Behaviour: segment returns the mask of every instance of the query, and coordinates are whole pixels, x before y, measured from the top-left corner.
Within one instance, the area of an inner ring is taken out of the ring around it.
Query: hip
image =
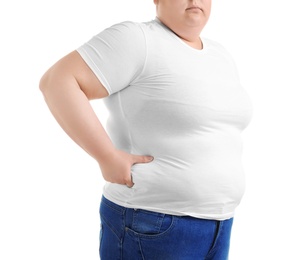
[[[136,208],[160,212],[162,213],[183,216],[190,216],[199,218],[216,219],[222,220],[232,217],[236,208],[239,204],[244,193],[245,187],[244,176],[236,176],[227,178],[215,177],[210,178],[193,174],[186,173],[182,174],[164,174],[152,172],[132,172],[134,184],[133,188],[129,188],[123,185],[107,183],[104,188],[104,196],[119,205],[130,208]]]
[[[232,224],[233,218],[221,221],[215,220],[201,219],[188,216],[178,216],[140,209],[129,208],[123,207],[107,199],[103,195],[100,208],[100,213],[102,228],[101,228],[100,251],[101,259],[151,259],[155,260],[160,259],[217,259],[221,260],[227,259]]]

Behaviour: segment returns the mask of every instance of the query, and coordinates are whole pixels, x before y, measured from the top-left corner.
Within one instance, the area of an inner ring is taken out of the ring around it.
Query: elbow
[[[39,89],[44,95],[46,91],[48,89],[49,83],[49,78],[48,80],[49,76],[47,71],[41,78],[39,82]]]
[[[45,72],[43,76],[40,78],[39,85],[39,89],[45,97],[52,92],[54,92],[56,91],[55,88],[57,84],[57,76],[52,69],[49,69],[49,70]]]
[[[41,78],[39,82],[39,89],[44,95],[44,93],[46,89],[48,84],[47,83],[48,79],[47,81],[47,74],[45,73]]]

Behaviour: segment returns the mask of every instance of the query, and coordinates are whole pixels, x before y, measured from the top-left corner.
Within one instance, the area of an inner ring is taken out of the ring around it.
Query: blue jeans
[[[138,209],[131,209],[120,206],[102,197],[100,209],[101,226],[100,253],[101,260],[224,260],[228,259],[231,230],[233,219],[221,221],[201,219],[187,216],[175,216]]]

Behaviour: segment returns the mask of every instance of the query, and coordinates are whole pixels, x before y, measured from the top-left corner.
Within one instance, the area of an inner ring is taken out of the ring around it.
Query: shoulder
[[[103,31],[111,31],[121,33],[126,33],[133,32],[135,33],[141,31],[141,27],[142,23],[131,21],[125,21],[118,23],[114,24],[109,27],[108,27]]]
[[[142,29],[140,23],[131,21],[123,21],[109,26],[102,30],[98,33],[93,36],[86,44],[105,49],[111,49],[116,50],[116,48],[121,48],[125,46],[129,47],[130,45],[141,44],[145,41],[145,37]]]
[[[129,34],[145,34],[153,32],[160,31],[162,32],[164,28],[155,20],[156,19],[144,22],[128,21],[123,21],[119,23],[114,24],[104,30],[103,32],[106,31],[114,33]]]
[[[143,27],[143,23],[131,21],[122,21],[124,22],[117,23],[110,26],[106,28],[97,35],[97,37],[103,38],[105,39],[117,41],[119,43],[136,41],[143,41],[145,37]]]

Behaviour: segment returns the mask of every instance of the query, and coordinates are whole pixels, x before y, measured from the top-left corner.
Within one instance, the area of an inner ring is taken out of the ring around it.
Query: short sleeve
[[[87,64],[107,90],[110,95],[123,89],[130,85],[131,82],[139,76],[144,66],[146,55],[146,46],[144,33],[139,23],[131,22],[121,22],[123,23],[116,24],[102,31],[77,49],[78,52]]]

